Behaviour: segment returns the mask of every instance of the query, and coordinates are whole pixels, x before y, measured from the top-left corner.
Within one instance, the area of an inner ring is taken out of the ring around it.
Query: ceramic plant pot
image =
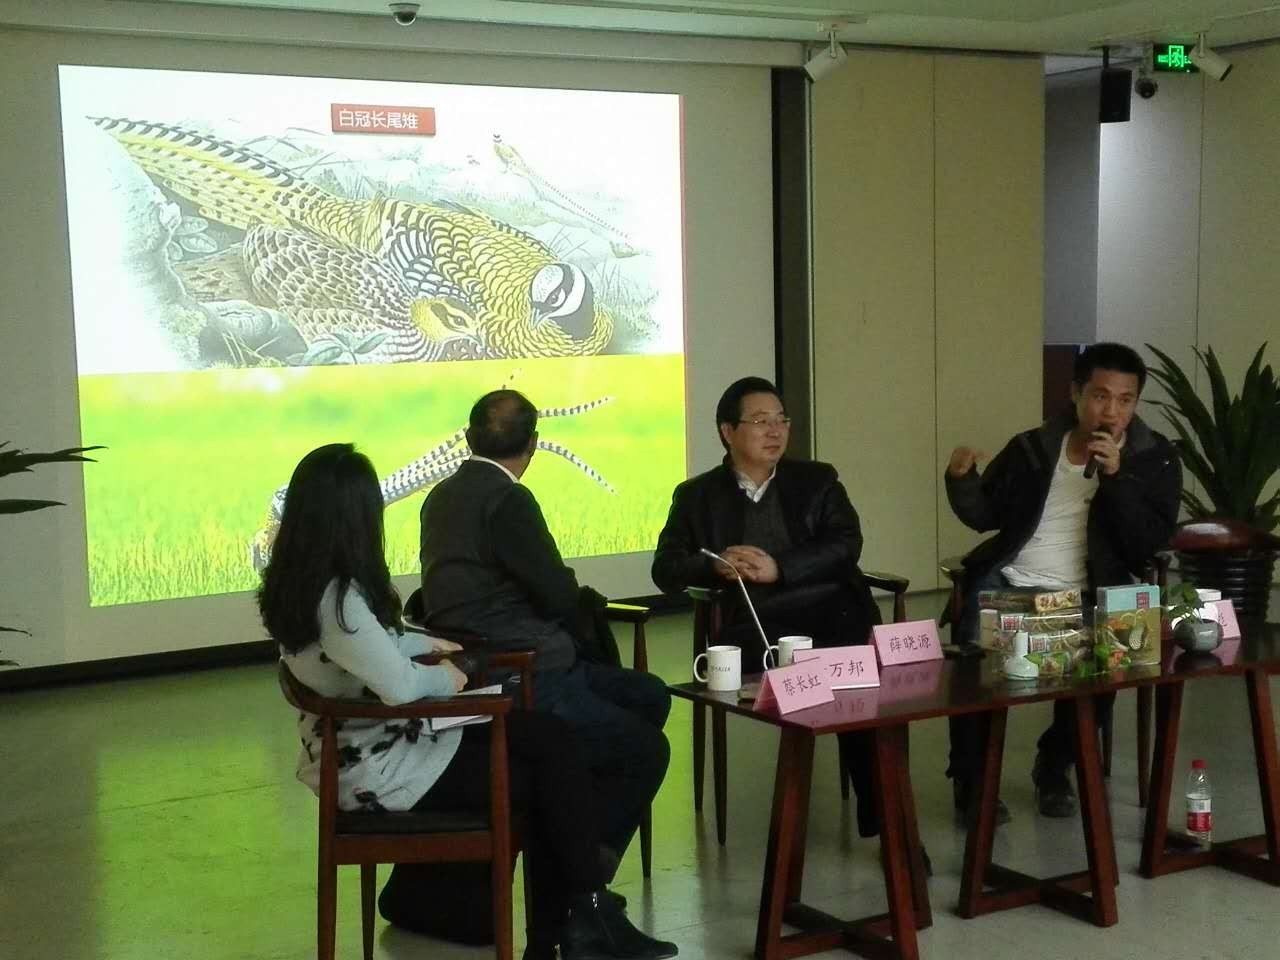
[[[1204,621],[1187,618],[1178,623],[1174,630],[1174,640],[1177,645],[1188,652],[1209,652],[1217,648],[1222,640],[1221,626],[1215,621]]]

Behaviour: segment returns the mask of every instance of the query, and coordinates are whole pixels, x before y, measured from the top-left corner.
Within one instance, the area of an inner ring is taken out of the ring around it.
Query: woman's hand
[[[435,637],[429,637],[433,645],[431,651],[439,653],[460,652],[463,648],[460,644],[443,638]]]
[[[445,659],[440,662],[439,666],[446,671],[452,681],[455,693],[463,690],[468,682],[467,675],[449,660]]]

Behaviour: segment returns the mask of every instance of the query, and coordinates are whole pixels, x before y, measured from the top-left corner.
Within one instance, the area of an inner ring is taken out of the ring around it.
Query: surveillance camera
[[[1158,90],[1158,84],[1151,76],[1139,76],[1135,83],[1135,89],[1139,96],[1144,99],[1150,99],[1155,96]]]
[[[414,2],[393,2],[388,5],[396,23],[402,26],[410,26],[416,21],[418,12],[421,4]]]

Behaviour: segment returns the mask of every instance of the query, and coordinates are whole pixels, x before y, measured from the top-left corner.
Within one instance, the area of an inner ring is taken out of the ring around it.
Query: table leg
[[[998,797],[1007,717],[1007,710],[994,710],[979,718],[979,740],[983,745],[981,775],[977,786],[977,794],[968,807],[968,829],[958,912],[963,918],[973,918],[982,913],[981,904],[987,871],[991,864],[996,822],[996,805]]]
[[[803,862],[803,850],[795,851],[795,830],[800,812],[809,806],[808,787],[811,775],[814,746],[814,737],[810,733],[793,728],[783,728],[781,732],[775,779],[775,787],[755,950],[757,960],[783,960],[781,929],[787,901],[787,886],[797,855]]]
[[[1168,696],[1172,706],[1165,706],[1162,689],[1157,695],[1157,755],[1152,787],[1155,794],[1145,825],[1141,873],[1148,878],[1213,865],[1280,886],[1280,768],[1268,674],[1259,670],[1247,670],[1245,676],[1265,830],[1264,834],[1211,843],[1208,850],[1180,831],[1169,831],[1167,824],[1175,758],[1181,686]]]
[[[1118,876],[1110,817],[1107,804],[1092,695],[1077,698],[1073,734],[1081,799],[1082,822],[1089,870],[1041,879],[992,863],[996,804],[1007,715],[1005,710],[992,711],[982,718],[983,764],[975,803],[971,805],[958,913],[966,918],[1031,904],[1042,904],[1106,927],[1117,922],[1115,891]]]
[[[924,863],[923,846],[920,840],[913,790],[910,777],[909,730],[904,726],[901,732],[901,761],[899,765],[899,806],[902,812],[902,822],[911,873],[917,930],[928,928],[933,922],[927,886],[928,875]]]
[[[727,742],[726,723],[727,711],[713,707],[711,711],[712,729],[713,775],[717,838],[722,847],[726,842],[727,820]]]
[[[914,960],[919,956],[916,932],[918,897],[906,845],[905,813],[901,788],[906,757],[905,750],[906,726],[889,728],[881,727],[874,730],[876,769],[875,783],[880,816],[882,861],[886,884],[889,926],[896,955],[904,960]]]
[[[1093,922],[1102,927],[1114,925],[1118,920],[1115,892],[1118,876],[1112,827],[1101,761],[1098,748],[1097,727],[1092,694],[1075,698],[1075,739],[1077,776],[1080,798],[1080,808],[1091,884]]]
[[[1176,755],[1184,683],[1180,681],[1157,686],[1155,694],[1155,743],[1153,752],[1150,791],[1144,827],[1144,839],[1139,871],[1144,877],[1151,878],[1167,872],[1163,869],[1168,832],[1168,817]]]
[[[1251,721],[1263,811],[1267,853],[1273,866],[1280,866],[1280,836],[1276,833],[1280,824],[1280,762],[1277,755],[1277,741],[1273,716],[1269,675],[1254,669],[1246,674],[1248,689]]]
[[[706,706],[695,701],[692,705],[694,801],[695,812],[701,812],[703,804],[704,786],[706,719]]]
[[[802,801],[798,806],[795,814],[791,855],[787,870],[786,901],[790,905],[799,902],[802,890],[809,813],[812,782],[812,761],[808,764],[794,771],[795,786]]]
[[[1150,792],[1150,767],[1153,688],[1149,685],[1137,687],[1137,741],[1138,763],[1138,803],[1140,808],[1145,808],[1149,802]]]

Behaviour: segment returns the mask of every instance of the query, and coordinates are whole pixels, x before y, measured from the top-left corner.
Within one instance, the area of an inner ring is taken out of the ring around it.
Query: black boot
[[[970,781],[966,778],[955,775],[952,779],[955,817],[957,825],[963,827],[968,823],[968,809],[975,792],[971,788]],[[997,826],[1009,823],[1011,819],[1011,815],[1005,803],[997,797],[995,822]]]
[[[665,960],[677,956],[678,950],[675,944],[651,938],[633,926],[615,902],[600,892],[573,898],[571,903],[569,919],[561,939],[560,949],[562,960]]]
[[[1067,773],[1068,767],[1060,763],[1056,763],[1045,753],[1041,752],[1037,754],[1032,774],[1039,811],[1043,816],[1055,818],[1067,818],[1073,816],[1077,809],[1076,797]]]

